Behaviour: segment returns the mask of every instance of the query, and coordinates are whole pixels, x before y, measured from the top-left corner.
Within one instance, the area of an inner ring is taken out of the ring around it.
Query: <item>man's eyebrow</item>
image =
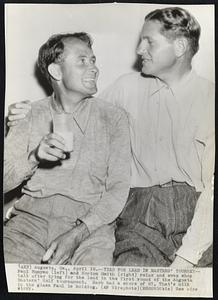
[[[80,58],[87,57],[87,55],[85,54],[79,54],[78,57]]]
[[[85,54],[81,54],[77,57],[80,58],[85,58],[89,57],[89,55]],[[94,55],[92,55],[91,58],[96,60],[96,56]]]

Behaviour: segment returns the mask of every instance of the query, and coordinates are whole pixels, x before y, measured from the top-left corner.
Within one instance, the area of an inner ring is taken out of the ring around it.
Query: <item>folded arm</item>
[[[130,143],[128,122],[126,114],[122,109],[119,119],[114,123],[113,128],[113,132],[111,136],[110,149],[110,154],[108,162],[108,172],[104,191],[101,198],[96,205],[93,206],[86,215],[80,219],[86,224],[88,228],[90,233],[92,232],[102,225],[111,223],[116,219],[122,210],[126,202],[128,196],[130,181]]]
[[[197,138],[204,144],[204,151],[201,160],[201,175],[204,188],[197,202],[197,203],[191,225],[188,229],[187,232],[182,241],[182,245],[177,252],[177,256],[171,267],[190,266],[197,265],[203,254],[209,247],[212,243],[213,239],[213,182],[215,158],[215,122],[214,117],[215,113],[214,104],[214,99],[213,90],[212,92],[208,99],[207,105],[206,105],[201,118],[202,122],[199,126],[198,134]]]
[[[210,141],[208,140],[207,146],[205,150],[203,164],[204,173],[211,173],[206,175],[207,179],[205,182],[205,187],[201,194],[199,198],[196,206],[194,216],[191,225],[188,230],[182,241],[182,245],[177,252],[178,257],[172,267],[176,264],[177,260],[181,260],[181,258],[186,260],[186,265],[188,265],[188,262],[194,265],[196,265],[202,256],[203,254],[212,243],[213,237],[213,185],[212,181],[214,165],[214,139],[211,135]]]

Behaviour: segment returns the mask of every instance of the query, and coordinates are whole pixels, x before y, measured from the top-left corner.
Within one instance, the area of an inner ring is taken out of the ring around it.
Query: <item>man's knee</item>
[[[108,266],[113,264],[113,254],[115,247],[114,227],[106,225],[100,228],[89,236],[86,240],[82,242],[78,249],[75,252],[71,262],[74,265],[99,265],[103,266],[104,265]]]
[[[94,248],[88,248],[84,251],[80,252],[75,252],[75,254],[71,262],[74,265],[84,265],[103,266],[111,266],[113,263],[113,252],[114,248],[108,249],[102,249],[96,248],[92,247]]]
[[[3,242],[4,246],[4,258],[6,263],[18,263],[37,264],[41,263],[41,259],[44,254],[45,250],[44,246],[39,242],[37,238],[37,234],[27,226],[28,224],[17,221],[17,217],[16,216],[9,220],[8,222],[4,227],[4,238]],[[28,230],[31,230],[29,233]],[[26,230],[25,232],[24,227]],[[41,234],[42,236],[42,231]]]

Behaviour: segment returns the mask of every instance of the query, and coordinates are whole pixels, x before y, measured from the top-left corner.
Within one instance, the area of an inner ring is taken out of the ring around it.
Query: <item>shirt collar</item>
[[[158,92],[162,89],[164,88],[169,89],[175,94],[178,90],[183,89],[185,85],[191,81],[191,79],[195,76],[195,72],[192,68],[192,70],[182,77],[182,78],[177,84],[170,86],[165,83],[159,79],[154,77],[154,79],[151,84],[150,89],[150,96],[151,96]]]
[[[158,92],[163,88],[168,88],[168,86],[162,81],[157,78],[154,77],[154,80],[151,81],[150,90],[149,96],[152,96]]]
[[[89,117],[91,106],[92,100],[91,102],[92,97],[90,97],[85,99],[78,104],[78,106],[75,111],[71,113],[67,112],[65,113],[71,115],[72,115],[77,125],[80,129],[83,134],[84,134],[86,129],[89,118]],[[63,112],[59,105],[57,103],[54,96],[54,92],[51,97],[51,108],[58,113],[62,113]]]
[[[171,86],[170,85],[170,89],[171,89],[173,93],[175,93],[180,90],[186,88],[187,84],[191,82],[192,78],[195,76],[195,72],[192,68],[188,73],[184,75],[178,83]]]

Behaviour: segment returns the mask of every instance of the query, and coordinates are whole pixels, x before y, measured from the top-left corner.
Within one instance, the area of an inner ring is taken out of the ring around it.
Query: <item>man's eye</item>
[[[153,46],[154,44],[154,42],[150,40],[148,42],[150,46]]]

